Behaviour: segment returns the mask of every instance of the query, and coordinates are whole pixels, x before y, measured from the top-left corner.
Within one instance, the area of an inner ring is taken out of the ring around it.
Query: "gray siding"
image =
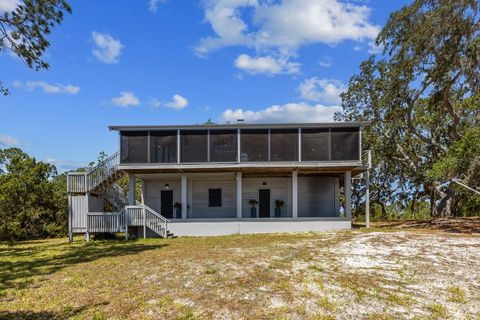
[[[338,195],[337,191],[339,186],[339,182],[338,178],[332,177],[298,177],[298,217],[339,217],[338,210]]]
[[[173,190],[173,203],[177,202],[181,204],[181,184],[180,180],[167,179],[165,180],[146,180],[144,186],[145,186],[144,195],[144,200],[145,204],[160,213],[161,203],[161,190],[169,190]],[[165,183],[169,185],[168,189],[165,187]]]
[[[87,208],[87,195],[72,195],[71,198],[72,227],[73,232],[86,231],[86,218],[87,212],[103,212],[103,197],[96,197],[88,196],[88,211]]]
[[[191,209],[188,215],[188,218],[236,218],[236,181],[232,179],[215,179],[207,180],[202,179],[202,180],[191,180],[192,196],[192,204]],[[222,189],[222,207],[209,207],[209,188],[218,188]]]
[[[270,189],[270,217],[274,217],[275,209],[275,200],[284,200],[284,205],[282,208],[282,217],[291,217],[291,178],[273,177],[268,178],[247,178],[243,179],[242,213],[242,218],[251,218],[251,206],[248,202],[252,199],[259,200],[259,189]],[[257,217],[258,215],[258,204],[257,206]],[[266,185],[262,185],[265,181]]]

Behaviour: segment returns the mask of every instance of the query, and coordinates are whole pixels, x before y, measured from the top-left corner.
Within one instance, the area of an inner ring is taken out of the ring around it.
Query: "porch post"
[[[367,169],[365,173],[366,177],[366,182],[365,180],[366,186],[365,197],[366,223],[366,228],[370,228],[370,194],[369,190],[370,182],[370,178],[371,158],[371,150],[368,150],[367,157]]]
[[[242,217],[242,172],[237,172],[236,175],[236,191],[237,193],[236,198],[237,218],[237,219],[241,219]]]
[[[347,219],[351,219],[351,171],[346,171],[344,175],[344,185],[345,205],[345,216]]]
[[[129,205],[136,205],[135,194],[136,196],[136,178],[134,174],[129,174],[129,179],[128,186],[129,184],[128,197],[128,201]]]
[[[73,236],[72,227],[73,223],[72,210],[72,197],[69,193],[68,195],[68,229],[69,227],[68,235],[68,239],[69,243],[72,243],[73,241]]]
[[[187,219],[187,177],[186,175],[182,175],[181,178],[181,215],[182,219]]]
[[[298,218],[298,173],[297,171],[293,171],[292,174],[292,217],[294,218]]]

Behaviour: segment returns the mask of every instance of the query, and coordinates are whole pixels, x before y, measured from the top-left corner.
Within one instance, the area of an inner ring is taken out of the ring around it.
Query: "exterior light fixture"
[[[168,187],[170,187],[168,183],[166,185],[165,183],[165,188],[168,189],[170,188]]]
[[[264,186],[268,184],[265,182],[263,182],[262,185],[264,185]]]

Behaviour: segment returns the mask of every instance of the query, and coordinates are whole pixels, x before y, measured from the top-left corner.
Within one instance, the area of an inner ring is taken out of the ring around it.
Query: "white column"
[[[297,171],[293,171],[292,174],[292,216],[293,218],[297,218],[298,216],[298,173]]]
[[[236,177],[236,183],[237,181],[236,188],[236,194],[237,192],[236,199],[237,217],[238,219],[242,218],[242,172],[237,172]]]
[[[188,206],[187,201],[187,177],[186,175],[182,175],[181,178],[181,213],[182,219],[187,219],[187,210]]]
[[[365,172],[366,178],[366,182],[365,180],[366,186],[365,198],[366,204],[365,202],[366,218],[366,228],[370,228],[370,196],[369,192],[370,178],[371,158],[371,150],[367,150],[367,171]]]
[[[345,216],[347,219],[351,219],[351,171],[346,171],[344,175],[344,185],[345,205]]]
[[[136,178],[134,174],[129,174],[129,180],[128,184],[129,188],[128,193],[128,199],[129,205],[135,205],[136,203],[135,199],[136,191]]]

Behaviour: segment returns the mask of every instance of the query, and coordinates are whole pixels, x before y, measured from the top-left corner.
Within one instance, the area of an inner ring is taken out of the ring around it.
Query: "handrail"
[[[118,151],[117,151],[102,161],[92,168],[84,172],[71,172],[67,174],[67,192],[87,192],[93,189],[98,186],[104,182],[111,176],[115,173],[120,162],[120,155]],[[85,178],[80,178],[81,175]]]
[[[137,205],[129,205],[125,206],[126,218],[126,225],[132,223],[132,226],[144,226],[144,235],[146,235],[146,231],[145,228],[148,227],[160,236],[167,237],[168,224],[170,221],[154,210],[146,205],[139,204]],[[152,219],[156,220],[165,227],[161,228],[155,223],[152,223]]]

